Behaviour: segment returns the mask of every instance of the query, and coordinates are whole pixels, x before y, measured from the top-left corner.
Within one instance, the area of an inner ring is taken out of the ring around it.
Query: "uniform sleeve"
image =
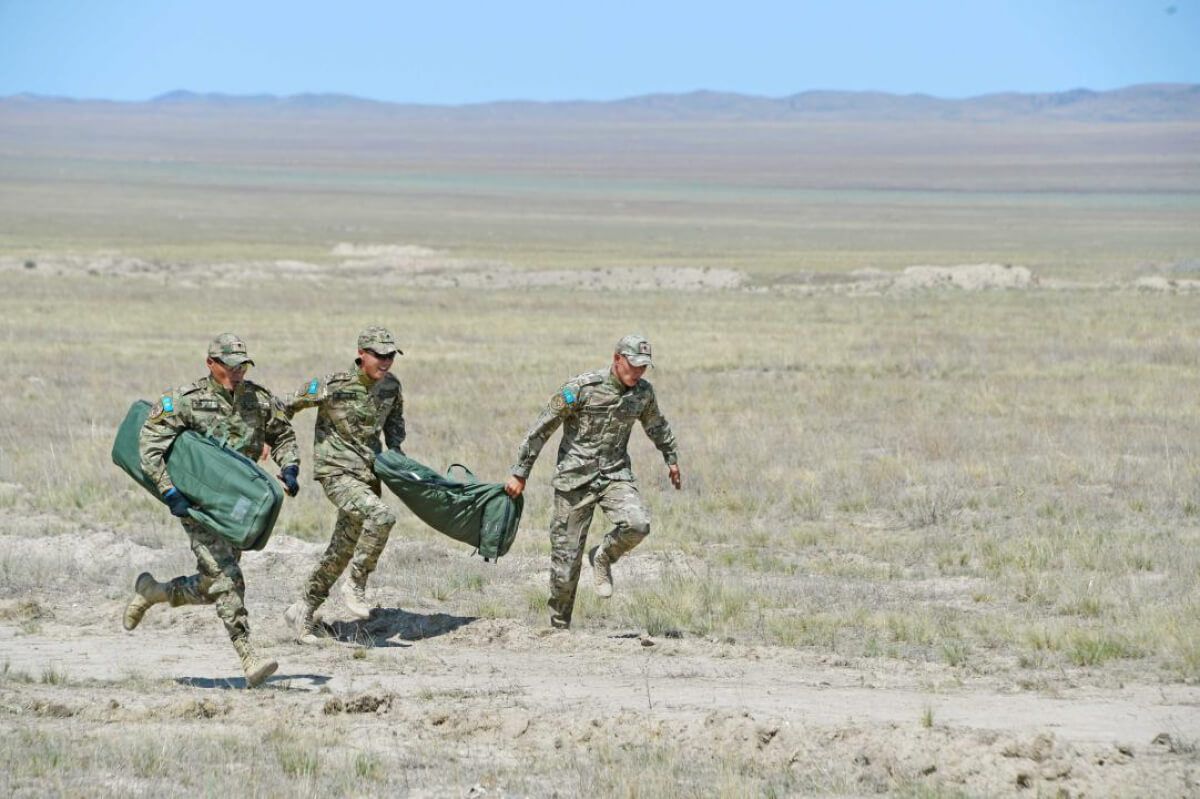
[[[295,434],[290,421],[290,417],[282,400],[270,396],[270,410],[265,429],[265,440],[271,446],[271,458],[281,467],[300,463],[299,452]]]
[[[328,397],[328,379],[313,378],[305,383],[296,391],[282,397],[279,404],[289,420],[298,412],[305,409],[319,406]]]
[[[403,452],[402,445],[406,437],[406,424],[405,426],[402,388],[398,386],[396,399],[383,425],[384,440],[388,449]]]
[[[652,391],[650,399],[640,416],[640,420],[647,435],[663,455],[665,462],[668,466],[676,464],[678,459],[675,436],[670,426],[658,405],[656,396]]]
[[[139,453],[141,469],[156,485],[161,495],[174,487],[167,469],[166,455],[174,440],[178,435],[188,428],[186,408],[186,402],[182,402],[172,394],[165,394],[153,408],[142,428],[139,437]]]
[[[577,410],[579,404],[578,387],[568,383],[552,396],[518,447],[516,461],[511,470],[512,475],[527,479],[541,450],[563,421]]]

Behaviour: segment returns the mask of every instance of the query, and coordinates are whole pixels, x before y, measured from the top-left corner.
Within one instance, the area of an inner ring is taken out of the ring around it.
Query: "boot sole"
[[[256,688],[277,671],[278,665],[277,661],[271,660],[261,666],[253,672],[246,674],[246,678],[247,688]]]
[[[126,631],[133,631],[139,625],[151,605],[147,605],[131,620],[130,615],[131,611],[130,608],[133,603],[130,603],[123,615],[122,623],[123,627]]]

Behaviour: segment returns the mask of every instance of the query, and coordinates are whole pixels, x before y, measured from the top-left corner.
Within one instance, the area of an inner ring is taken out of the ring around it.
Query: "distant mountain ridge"
[[[235,109],[266,112],[369,113],[373,115],[504,120],[534,119],[635,121],[708,120],[780,121],[797,120],[942,120],[993,121],[1028,118],[1118,122],[1200,120],[1200,84],[1143,84],[1105,91],[1078,89],[1048,93],[996,93],[961,99],[946,99],[924,94],[894,94],[885,92],[812,90],[778,98],[705,90],[673,94],[650,94],[609,101],[501,101],[462,105],[437,105],[383,102],[339,93],[307,93],[284,96],[266,94],[236,95],[175,90],[142,102],[84,100],[23,94],[0,98],[0,107],[13,104],[46,106],[63,105],[145,110]]]

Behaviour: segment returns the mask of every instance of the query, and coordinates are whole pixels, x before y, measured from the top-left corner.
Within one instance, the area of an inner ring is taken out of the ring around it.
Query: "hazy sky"
[[[459,103],[504,99],[610,99],[653,92],[682,92],[700,88],[779,96],[809,89],[878,90],[960,97],[1002,90],[1051,91],[1080,87],[1104,89],[1145,82],[1200,82],[1200,0],[913,0],[909,2],[766,2],[762,0],[662,2],[496,0],[492,2],[321,2],[256,0],[188,2],[137,0],[0,0],[0,96],[23,92],[139,101],[173,89],[233,93],[339,92],[392,101]]]

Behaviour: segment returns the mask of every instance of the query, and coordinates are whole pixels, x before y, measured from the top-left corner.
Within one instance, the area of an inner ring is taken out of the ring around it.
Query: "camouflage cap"
[[[223,333],[214,339],[208,346],[208,356],[231,368],[243,364],[255,365],[253,361],[249,356],[244,341],[232,333]]]
[[[625,336],[618,341],[614,353],[625,356],[632,366],[639,367],[652,365],[651,358],[651,346],[646,338],[637,334],[631,334]]]
[[[402,351],[397,348],[394,337],[391,332],[382,326],[375,325],[365,328],[359,335],[357,341],[358,348],[372,351],[381,355],[386,355],[394,352],[403,355]]]

